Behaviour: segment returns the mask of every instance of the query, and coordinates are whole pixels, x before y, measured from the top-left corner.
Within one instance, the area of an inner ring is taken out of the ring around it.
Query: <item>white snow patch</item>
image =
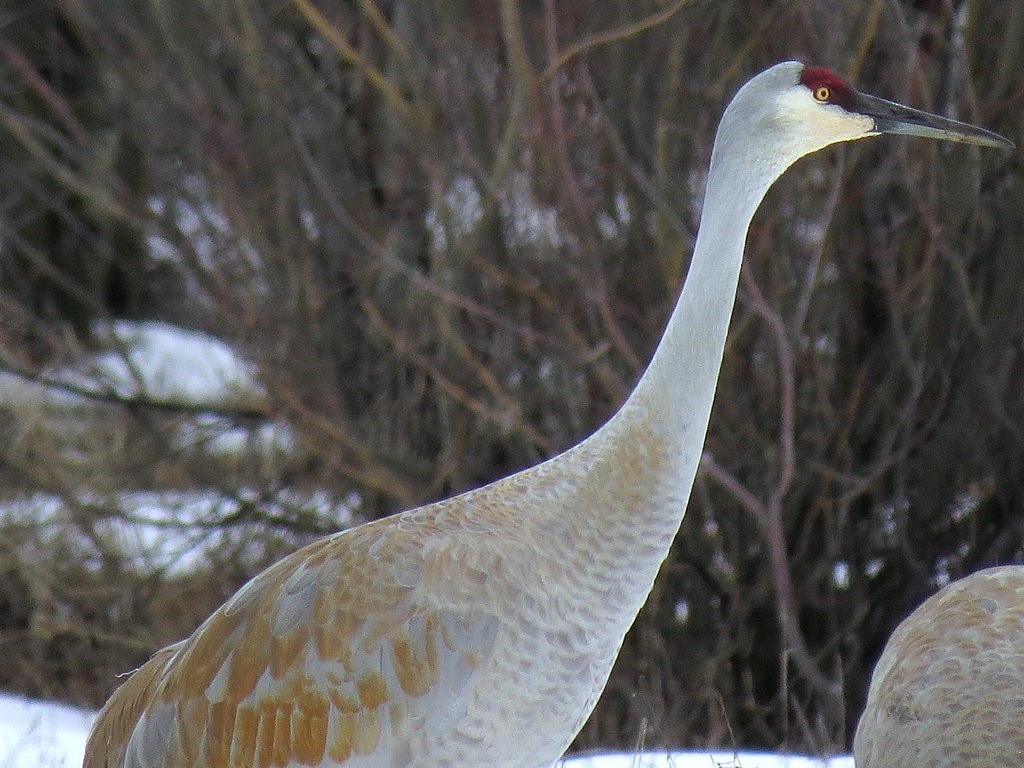
[[[4,768],[76,768],[82,764],[86,739],[95,714],[90,712],[52,703],[31,700],[15,696],[0,694],[0,765]]]
[[[208,335],[159,322],[115,321],[97,329],[97,335],[106,341],[111,350],[93,356],[77,366],[67,376],[87,386],[98,383],[105,389],[126,397],[144,394],[150,398],[201,403],[235,402],[240,399],[262,399],[266,393],[257,380],[255,367],[223,342]]]
[[[764,752],[721,750],[690,750],[686,751],[668,751],[641,753],[611,753],[565,759],[562,764],[567,768],[854,768],[852,757],[842,756],[827,758],[817,758],[795,755]]]
[[[850,568],[848,563],[844,561],[837,561],[833,566],[833,582],[837,588],[842,589],[848,588],[850,583]]]
[[[449,232],[454,235],[456,240],[470,234],[482,219],[484,210],[482,197],[473,179],[469,175],[461,174],[455,177],[451,187],[443,195],[440,208],[433,207],[426,213],[425,224],[431,234],[435,250],[442,251],[449,249]]]
[[[201,405],[255,403],[266,397],[266,392],[258,380],[256,367],[225,343],[208,335],[157,321],[138,322],[121,320],[97,325],[94,331],[107,349],[85,355],[72,363],[42,373],[42,377],[50,386],[0,372],[0,403],[10,406],[40,406],[73,408],[83,404],[83,398],[71,390],[80,390],[100,396],[113,394],[126,398],[144,395],[152,399]]]
[[[260,558],[259,544],[262,539],[258,534],[268,525],[257,520],[239,522],[224,528],[223,520],[238,514],[243,504],[250,504],[273,516],[286,517],[289,509],[311,513],[339,531],[354,524],[360,500],[356,493],[339,502],[323,492],[304,494],[295,491],[278,493],[274,499],[259,499],[255,492],[248,493],[243,489],[232,498],[201,491],[137,491],[121,493],[109,498],[82,498],[80,503],[112,511],[111,515],[98,522],[95,531],[120,554],[126,564],[141,573],[163,572],[171,575],[188,573],[211,563],[219,554],[229,550],[252,551],[254,562]],[[69,514],[63,501],[52,495],[37,494],[0,503],[0,522],[29,525],[41,531],[74,536],[71,542],[84,563],[88,563],[99,556],[91,539],[68,522]]]

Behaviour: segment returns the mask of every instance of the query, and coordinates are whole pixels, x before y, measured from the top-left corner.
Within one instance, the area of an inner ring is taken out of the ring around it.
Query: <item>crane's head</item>
[[[924,112],[856,91],[837,75],[824,68],[808,67],[798,62],[783,62],[772,67],[751,79],[740,89],[727,109],[721,125],[719,140],[733,147],[742,146],[747,159],[760,165],[766,172],[778,174],[800,157],[835,143],[859,139],[884,133],[912,135],[987,146],[1012,148],[1013,144],[1001,136],[971,125]]]

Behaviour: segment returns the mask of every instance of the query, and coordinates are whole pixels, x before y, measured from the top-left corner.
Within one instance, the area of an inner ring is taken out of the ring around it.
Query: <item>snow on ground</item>
[[[82,764],[85,742],[95,713],[50,703],[30,700],[11,695],[0,694],[0,768],[75,768]],[[564,761],[565,768],[854,768],[851,757],[838,757],[827,760],[762,752],[734,752],[730,750],[710,751],[651,752],[643,755],[615,753],[569,758]]]
[[[649,752],[641,754],[613,753],[568,758],[563,761],[564,768],[854,768],[852,756],[838,756],[825,759],[760,751],[706,750],[690,750],[686,751],[671,751]]]
[[[81,765],[85,742],[94,713],[50,703],[29,700],[11,695],[0,694],[0,768],[73,768]]]

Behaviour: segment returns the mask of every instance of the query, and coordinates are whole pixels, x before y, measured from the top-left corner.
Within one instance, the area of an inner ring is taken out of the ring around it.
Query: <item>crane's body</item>
[[[687,280],[655,356],[629,399],[605,426],[575,447],[552,459],[475,491],[336,534],[292,554],[248,583],[185,641],[159,652],[117,690],[99,715],[87,747],[86,768],[212,768],[295,765],[359,768],[545,768],[559,757],[583,724],[599,697],[627,630],[644,602],[680,524],[702,450],[737,284],[747,227],[770,184],[798,157],[828,145],[906,126],[903,117],[952,139],[998,144],[993,134],[856,94],[832,73],[787,61],[760,74],[742,87],[727,109],[716,137],[700,230]],[[878,117],[849,109],[855,105],[897,110]]]
[[[646,435],[635,432],[621,435],[632,447],[625,458],[584,443],[574,450],[575,477],[544,464],[468,494],[340,533],[294,553],[248,583],[188,640],[150,661],[169,696],[147,691],[147,712],[128,750],[128,765],[194,766],[275,765],[275,750],[300,764],[396,766],[548,766],[564,750],[595,704],[625,633],[643,601],[680,519],[681,496],[655,486]],[[633,521],[630,514],[652,490],[665,500],[645,521]]]
[[[854,744],[855,761],[858,768],[933,768],[940,765],[961,768],[987,768],[1024,765],[1024,565],[992,567],[951,583],[923,603],[895,629],[873,672],[866,708],[859,721]]]

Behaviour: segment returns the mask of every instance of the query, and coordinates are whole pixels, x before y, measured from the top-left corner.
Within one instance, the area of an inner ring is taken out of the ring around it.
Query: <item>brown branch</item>
[[[573,174],[569,154],[563,105],[558,92],[557,83],[551,83],[549,88],[552,131],[555,137],[554,146],[556,163],[573,207],[575,216],[580,223],[592,221],[593,216],[592,206],[587,204]],[[618,325],[609,304],[607,286],[597,257],[598,247],[592,236],[584,232],[584,250],[594,263],[591,273],[596,283],[592,294],[603,328],[615,347],[635,371],[642,369],[642,362]],[[557,58],[556,19],[553,0],[545,0],[546,39],[549,59]]]
[[[55,92],[51,86],[32,63],[18,50],[8,42],[0,40],[0,53],[10,66],[19,73],[28,85],[34,90],[66,127],[76,142],[83,147],[90,142],[89,134],[79,121],[65,98]]]
[[[777,609],[784,645],[799,670],[813,686],[832,699],[842,697],[842,685],[824,675],[808,649],[799,624],[799,607],[789,567],[785,530],[782,518],[783,502],[795,476],[795,362],[785,323],[780,314],[768,305],[745,265],[740,274],[752,310],[766,322],[772,333],[777,351],[781,393],[779,441],[783,452],[777,481],[767,503],[763,503],[733,477],[712,462],[702,461],[702,466],[711,470],[710,474],[758,520],[765,538],[770,570],[778,604]]]
[[[607,31],[588,36],[573,44],[569,48],[557,55],[541,76],[541,81],[549,79],[561,68],[575,57],[594,48],[628,38],[652,28],[666,21],[681,9],[690,0],[677,0],[673,4],[661,11],[641,19]]]
[[[630,177],[676,233],[682,236],[694,238],[696,233],[694,228],[683,221],[674,204],[667,200],[658,190],[654,182],[647,175],[633,157],[622,138],[621,133],[609,116],[607,108],[591,76],[588,68],[582,66],[580,82],[585,86],[591,106],[595,111],[611,149],[620,165],[628,171]],[[674,282],[671,289],[675,290],[677,286]]]
[[[412,57],[403,42],[388,24],[380,10],[372,0],[359,0],[359,5],[361,9],[381,36],[405,63],[409,63]]]
[[[759,522],[767,518],[767,511],[762,501],[758,498],[727,470],[719,464],[710,451],[705,450],[702,455],[700,469],[710,477],[729,494]]]
[[[276,387],[271,383],[271,394],[274,399],[280,401],[286,410],[298,422],[302,423],[326,436],[328,440],[351,451],[358,464],[339,462],[341,469],[347,476],[371,489],[388,497],[398,500],[403,507],[408,507],[421,500],[404,478],[389,469],[355,436],[345,426],[306,406],[289,386]]]
[[[768,506],[769,510],[781,506],[781,501],[791,486],[795,471],[795,362],[785,323],[780,314],[767,304],[749,270],[745,265],[741,269],[741,282],[748,293],[748,301],[753,311],[767,323],[773,334],[778,358],[778,368],[781,388],[780,399],[780,419],[779,438],[782,449],[782,459],[777,483]]]
[[[846,73],[852,83],[858,80],[868,53],[877,36],[878,24],[885,0],[872,0],[872,4],[868,11],[866,20],[862,26],[863,31],[859,38],[856,51],[854,55],[853,60]]]
[[[403,117],[412,117],[413,111],[407,102],[381,72],[371,64],[349,44],[340,30],[328,21],[326,17],[308,0],[291,0],[309,24],[327,40],[342,57],[346,61],[360,71],[366,78]]]
[[[360,301],[360,306],[374,325],[391,340],[397,352],[422,369],[454,401],[469,411],[485,418],[505,428],[515,428],[542,450],[549,453],[552,449],[550,440],[520,418],[512,418],[513,410],[495,409],[483,403],[449,378],[425,356],[412,349],[411,345],[394,330],[375,306],[370,301]]]
[[[98,210],[119,220],[137,224],[138,219],[120,203],[112,198],[101,189],[89,183],[63,164],[33,135],[25,118],[12,109],[0,103],[0,122],[23,148],[50,174],[68,189],[80,195]]]
[[[534,343],[541,339],[541,334],[530,328],[512,322],[482,303],[461,295],[438,283],[420,270],[403,262],[392,250],[381,245],[348,211],[337,197],[335,189],[323,173],[322,169],[299,136],[293,129],[292,134],[294,145],[303,166],[333,217],[346,227],[360,244],[377,259],[380,265],[408,279],[413,286],[439,299],[472,315],[484,318],[496,326]]]
[[[204,415],[241,421],[259,420],[270,421],[270,414],[267,408],[259,405],[243,406],[229,406],[149,397],[145,395],[123,395],[108,389],[98,389],[34,372],[5,360],[0,360],[0,372],[7,373],[50,390],[79,397],[90,402],[120,407],[130,411],[143,410],[192,416]]]

